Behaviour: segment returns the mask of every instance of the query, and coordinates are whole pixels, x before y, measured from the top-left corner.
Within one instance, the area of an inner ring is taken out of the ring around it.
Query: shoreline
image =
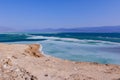
[[[112,64],[102,64],[94,62],[78,62],[66,60],[64,60],[47,55],[42,52],[42,46],[37,44],[6,44],[0,43],[0,75],[0,80],[119,80],[120,78],[120,65]]]

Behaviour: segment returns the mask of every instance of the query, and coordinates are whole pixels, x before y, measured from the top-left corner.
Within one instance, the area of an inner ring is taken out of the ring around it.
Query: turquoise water
[[[18,43],[22,44],[23,43],[27,44],[32,43],[42,44],[43,50],[45,54],[48,54],[52,56],[58,57],[64,59],[75,61],[80,61],[95,62],[102,63],[107,64],[105,63],[116,64],[120,64],[120,33],[8,33],[4,34],[0,34],[0,42],[9,43]]]

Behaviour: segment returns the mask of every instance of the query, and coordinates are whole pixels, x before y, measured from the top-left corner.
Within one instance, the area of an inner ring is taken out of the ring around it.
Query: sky
[[[54,28],[71,28],[82,27],[107,26],[111,26],[120,25],[120,0],[0,0],[0,27],[6,27],[18,29],[35,29]]]

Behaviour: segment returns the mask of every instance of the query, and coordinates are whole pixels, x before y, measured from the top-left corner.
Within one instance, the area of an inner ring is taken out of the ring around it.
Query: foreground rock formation
[[[74,62],[51,57],[49,56],[44,56],[40,51],[39,53],[39,48],[40,46],[36,44],[29,45],[17,44],[0,44],[0,80],[120,80],[120,66],[116,65],[104,64],[93,63],[83,62]]]

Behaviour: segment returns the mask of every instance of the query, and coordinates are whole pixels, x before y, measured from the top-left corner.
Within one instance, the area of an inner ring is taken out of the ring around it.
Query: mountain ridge
[[[120,33],[120,26],[103,26],[101,27],[84,27],[72,28],[68,28],[70,29],[66,28],[52,29],[51,28],[41,29],[35,29],[27,30],[25,31],[32,32],[90,32],[90,33],[94,32],[97,33],[95,32],[102,33]]]
[[[99,27],[84,27],[70,28],[61,28],[55,29],[51,28],[39,29],[40,28],[36,29],[24,29],[26,30],[23,29],[19,30],[8,27],[0,27],[0,32],[76,32],[89,33],[120,33],[120,26],[103,26]]]

